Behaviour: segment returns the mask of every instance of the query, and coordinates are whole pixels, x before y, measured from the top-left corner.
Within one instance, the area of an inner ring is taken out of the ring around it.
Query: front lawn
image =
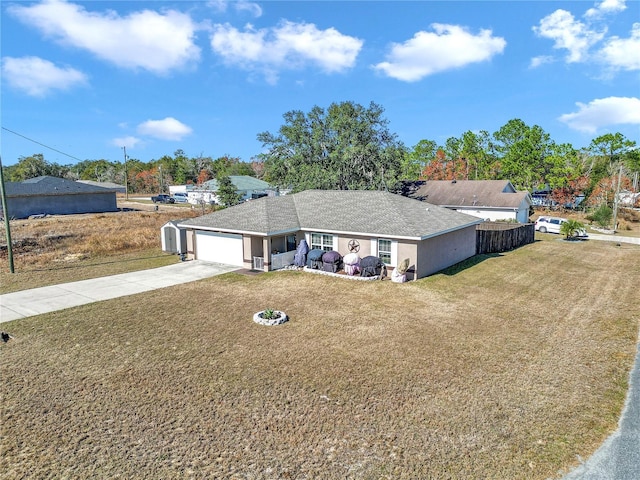
[[[591,454],[617,426],[638,335],[640,248],[597,242],[536,242],[511,253],[483,257],[414,283],[355,282],[298,272],[276,272],[249,277],[233,274],[2,324],[15,338],[0,346],[2,377],[2,429],[0,469],[10,478],[205,478],[278,479],[555,478]],[[282,326],[264,327],[251,321],[254,313],[267,307],[285,311],[292,319]]]

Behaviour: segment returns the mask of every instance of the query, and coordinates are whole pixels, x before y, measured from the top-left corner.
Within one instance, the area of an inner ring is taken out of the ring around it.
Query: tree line
[[[382,106],[372,102],[366,107],[350,101],[331,104],[327,109],[315,105],[308,113],[295,109],[283,114],[284,124],[274,133],[266,131],[258,134],[257,138],[262,144],[263,152],[249,163],[228,155],[215,159],[203,156],[189,157],[181,150],[146,163],[136,159],[127,159],[127,163],[104,160],[89,160],[65,166],[47,162],[42,153],[20,158],[17,164],[5,168],[5,177],[11,181],[19,181],[41,175],[51,175],[78,180],[108,181],[123,184],[127,179],[130,192],[153,193],[173,184],[200,184],[210,179],[234,175],[255,176],[283,189],[298,191],[309,189],[385,189],[396,191],[400,182],[410,180],[474,180],[495,179],[511,181],[516,188],[531,191],[550,190],[554,200],[561,204],[572,203],[578,195],[585,195],[592,205],[611,204],[619,179],[621,188],[637,190],[640,170],[640,150],[635,142],[618,133],[608,133],[594,138],[588,146],[577,149],[569,143],[557,143],[538,125],[531,126],[519,119],[511,119],[494,133],[466,131],[459,137],[450,137],[442,144],[425,138],[409,149],[391,132]]]
[[[317,106],[307,113],[296,110],[283,114],[285,122],[276,133],[264,132],[257,136],[266,152],[258,156],[263,163],[265,180],[282,187],[292,187],[294,191],[312,188],[329,189],[386,189],[398,191],[400,182],[410,180],[510,180],[517,189],[530,191],[545,190],[552,192],[552,199],[561,204],[573,203],[578,195],[585,195],[593,204],[612,203],[617,179],[621,175],[621,188],[637,189],[640,166],[640,151],[635,143],[619,133],[610,133],[594,138],[587,147],[577,149],[567,143],[556,143],[539,125],[530,126],[520,119],[512,119],[494,133],[466,131],[459,137],[450,137],[442,144],[424,138],[411,148],[407,148],[388,128],[388,122],[383,116],[384,108],[372,102],[367,108],[351,102],[333,103],[326,110]]]
[[[86,160],[70,165],[63,165],[47,161],[41,153],[35,154],[28,157],[20,157],[15,165],[4,167],[5,177],[8,181],[17,182],[43,175],[47,175],[76,180],[89,180],[101,182],[111,182],[122,185],[127,181],[130,192],[141,193],[160,193],[168,191],[168,185],[200,184],[214,178],[228,177],[230,175],[241,175],[258,176],[261,172],[261,166],[243,162],[237,157],[225,156],[215,159],[203,156],[188,158],[182,150],[176,150],[172,156],[166,155],[157,160],[143,162],[137,159],[128,158],[126,162],[119,162],[102,159],[96,160]]]

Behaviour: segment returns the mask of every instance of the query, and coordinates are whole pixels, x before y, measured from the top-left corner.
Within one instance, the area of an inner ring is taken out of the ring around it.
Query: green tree
[[[493,134],[494,139],[498,142],[495,147],[499,155],[500,167],[499,178],[509,180],[517,187],[532,190],[537,185],[545,182],[545,162],[553,145],[548,134],[539,126],[528,127],[521,119],[513,119]]]
[[[418,142],[411,150],[406,153],[401,161],[401,180],[418,180],[421,176],[424,170],[435,157],[438,148],[435,141],[423,139]]]
[[[395,184],[401,174],[402,164],[406,149],[388,129],[388,121],[382,116],[384,108],[372,102],[367,108],[353,102],[332,103],[326,110],[315,105],[308,114],[295,110],[284,114],[285,123],[276,134],[265,132],[258,134],[257,138],[268,151],[260,155],[265,165],[265,179],[275,185],[290,185],[297,191],[313,188],[322,189],[376,189]]]
[[[34,154],[28,157],[20,157],[18,162],[14,165],[9,166],[5,168],[6,177],[7,181],[18,182],[37,177],[47,175],[59,177],[64,177],[68,171],[68,167],[46,161],[43,154]]]
[[[216,193],[218,201],[221,205],[226,207],[235,205],[239,204],[242,200],[242,196],[237,192],[236,188],[230,180],[229,176],[225,175],[222,175],[217,178],[218,185],[218,189]]]
[[[493,179],[495,171],[495,159],[491,152],[490,134],[486,131],[482,130],[477,134],[471,131],[464,132],[461,138],[461,156],[466,159],[467,171],[466,178],[475,180],[482,179]]]
[[[626,154],[635,147],[636,142],[629,140],[618,132],[614,134],[610,133],[597,137],[591,141],[588,149],[594,157],[594,161],[601,161],[608,165],[608,175],[614,174],[618,163],[623,160]]]

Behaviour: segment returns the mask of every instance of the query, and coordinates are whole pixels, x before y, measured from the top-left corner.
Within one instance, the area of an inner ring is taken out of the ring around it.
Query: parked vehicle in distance
[[[188,200],[188,194],[185,192],[175,192],[173,196],[175,203],[186,203]]]
[[[175,203],[175,202],[174,198],[167,194],[160,194],[156,196],[152,196],[151,199],[153,203]]]
[[[535,230],[544,233],[555,233],[560,234],[562,224],[567,222],[568,220],[564,218],[557,217],[541,216],[536,220],[535,225]],[[582,229],[576,233],[576,238],[587,238],[588,236],[585,230]]]

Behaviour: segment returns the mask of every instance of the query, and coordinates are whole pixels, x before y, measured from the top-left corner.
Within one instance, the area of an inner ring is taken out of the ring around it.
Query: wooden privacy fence
[[[476,226],[476,254],[498,253],[512,250],[527,244],[534,242],[535,232],[535,226],[533,223],[523,224],[515,224],[495,222],[485,222]]]

